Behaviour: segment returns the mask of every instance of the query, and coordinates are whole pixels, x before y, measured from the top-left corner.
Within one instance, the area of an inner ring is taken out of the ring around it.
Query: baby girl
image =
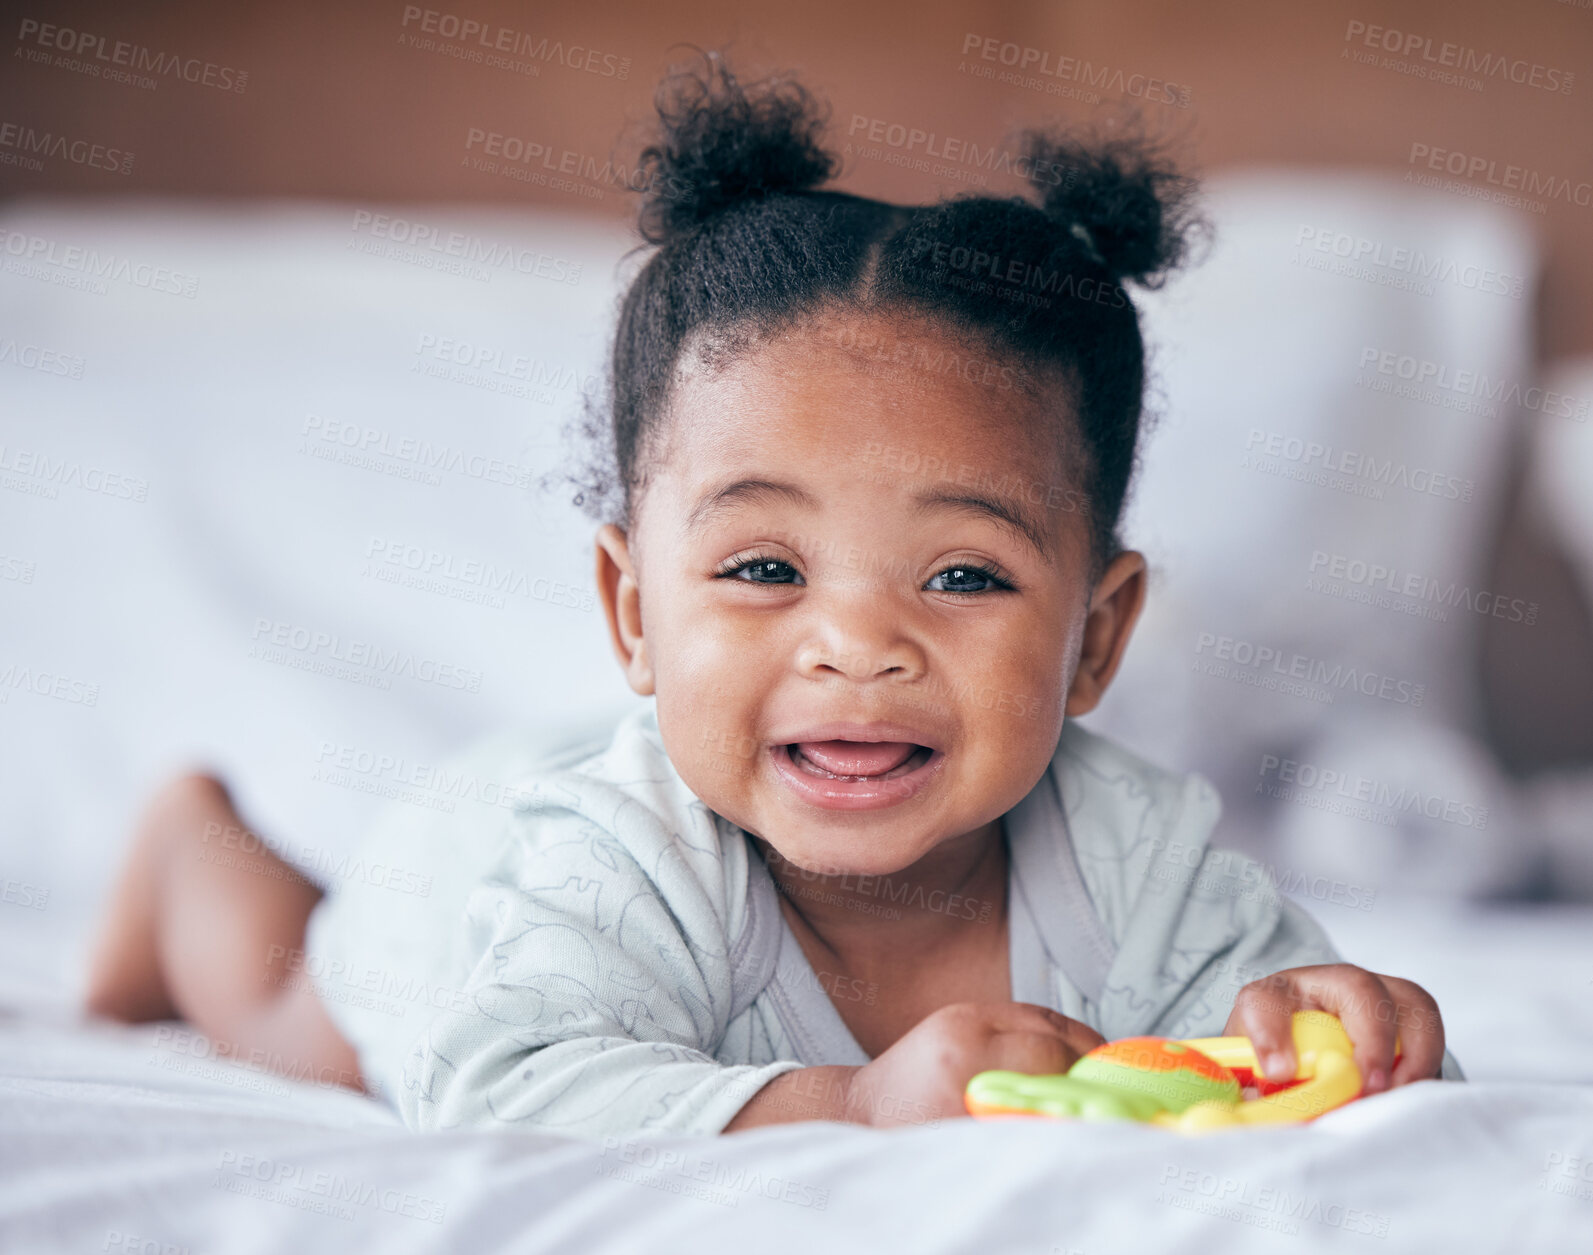
[[[1146,561],[1117,535],[1141,423],[1146,357],[1129,282],[1152,286],[1184,257],[1196,226],[1191,184],[1144,142],[1034,134],[1013,168],[1031,183],[1031,197],[979,195],[901,206],[830,189],[839,161],[821,146],[822,113],[790,80],[741,85],[715,55],[660,90],[660,136],[644,155],[643,239],[654,246],[622,297],[593,475],[581,501],[595,515],[597,580],[615,658],[641,703],[601,746],[577,746],[517,769],[514,804],[489,823],[441,816],[422,844],[458,883],[395,925],[393,894],[324,893],[254,840],[220,861],[216,834],[248,832],[218,780],[191,774],[162,789],[146,812],[93,963],[87,1007],[127,1021],[183,1017],[235,1053],[261,1054],[391,1099],[412,1127],[513,1126],[590,1137],[644,1132],[708,1134],[813,1118],[886,1126],[961,1116],[965,1083],[985,1068],[1058,1073],[1107,1037],[1250,1035],[1270,1077],[1293,1075],[1291,1013],[1317,1007],[1342,1017],[1370,1093],[1435,1076],[1459,1079],[1433,998],[1413,982],[1342,963],[1322,930],[1251,859],[1208,847],[1220,804],[1205,779],[1164,770],[1076,722],[1102,702],[1146,599]],[[450,993],[415,1018],[375,1012],[290,973],[307,952],[327,971],[408,965]],[[393,857],[392,833],[376,829],[371,855]]]

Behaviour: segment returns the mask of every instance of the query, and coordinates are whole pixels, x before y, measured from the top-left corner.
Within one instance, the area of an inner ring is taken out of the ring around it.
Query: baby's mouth
[[[794,742],[786,746],[792,764],[799,770],[822,779],[837,780],[889,780],[910,774],[924,764],[934,752],[930,747],[904,742],[871,742],[840,740]]]

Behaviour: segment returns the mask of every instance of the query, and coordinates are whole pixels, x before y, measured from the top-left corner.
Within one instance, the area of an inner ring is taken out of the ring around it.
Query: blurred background
[[[1256,852],[1325,923],[1397,924],[1388,902],[1593,901],[1593,5],[1562,0],[1445,3],[1092,0],[858,5],[461,3],[7,4],[0,26],[0,896],[0,922],[40,979],[69,981],[142,799],[170,772],[205,764],[226,776],[254,824],[317,879],[334,883],[379,806],[447,813],[504,803],[503,784],[439,769],[463,744],[492,733],[553,740],[608,723],[633,701],[612,661],[592,580],[591,524],[541,477],[561,464],[582,394],[597,376],[632,246],[633,174],[659,77],[698,47],[726,49],[744,79],[790,71],[829,101],[842,188],[904,202],[1022,186],[1007,168],[1023,126],[1109,123],[1130,108],[1206,181],[1215,237],[1206,262],[1142,300],[1156,386],[1140,477],[1124,532],[1153,565],[1152,600],[1118,683],[1088,723],[1168,766],[1206,772],[1226,799],[1220,842]]]

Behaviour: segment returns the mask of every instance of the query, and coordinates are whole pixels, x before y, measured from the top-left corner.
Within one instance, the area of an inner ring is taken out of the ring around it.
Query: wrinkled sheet
[[[216,1057],[207,1042],[177,1025],[120,1026],[80,1019],[56,987],[10,970],[0,984],[0,1251],[342,1252],[353,1248],[405,1251],[1003,1251],[1056,1253],[1369,1250],[1593,1250],[1593,1004],[1593,910],[1434,909],[1412,905],[1397,918],[1329,921],[1345,954],[1370,966],[1413,973],[1441,998],[1450,1042],[1472,1081],[1413,1085],[1328,1114],[1311,1126],[1187,1138],[1155,1129],[1022,1121],[955,1121],[891,1133],[817,1122],[710,1139],[590,1143],[504,1132],[409,1133],[386,1106],[346,1091],[283,1078]],[[14,919],[0,927],[0,947],[18,930]],[[1379,962],[1398,938],[1401,962]]]
[[[343,1252],[352,1249],[447,1251],[966,1251],[1586,1250],[1593,1233],[1593,1086],[1495,1082],[1418,1084],[1329,1114],[1310,1127],[1184,1138],[1158,1129],[1026,1121],[961,1121],[891,1133],[823,1123],[782,1127],[716,1139],[586,1143],[487,1131],[410,1135],[380,1106],[351,1094],[268,1077],[225,1062],[194,1057],[203,1048],[161,1029],[78,1028],[38,1016],[0,1023],[0,1248],[10,1251],[122,1250]]]

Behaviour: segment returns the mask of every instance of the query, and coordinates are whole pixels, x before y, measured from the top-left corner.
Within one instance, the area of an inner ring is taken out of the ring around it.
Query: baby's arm
[[[951,1004],[928,1015],[869,1064],[861,1067],[805,1068],[774,1078],[727,1124],[725,1132],[802,1119],[830,1119],[883,1127],[927,1123],[965,1116],[964,1092],[969,1080],[979,1072],[996,1068],[1044,1075],[1063,1072],[1104,1039],[1087,1025],[1034,1003]]]
[[[834,1120],[876,1125],[921,1124],[965,1114],[962,1091],[971,1075],[990,1068],[1061,1072],[1102,1039],[1091,1028],[1043,1007],[1011,1003],[950,1006],[930,1015],[865,1067],[806,1067],[790,1059],[758,1065],[724,1064],[714,1054],[725,1037],[733,994],[727,921],[710,888],[724,870],[634,808],[622,826],[623,838],[569,810],[519,818],[496,868],[469,897],[464,918],[472,970],[448,1008],[434,1018],[409,1056],[397,1101],[407,1123],[421,1129],[498,1124],[585,1137],[656,1133],[707,1134],[803,1120]]]
[[[582,817],[568,813],[534,818],[540,841],[512,841],[495,871],[468,899],[465,918],[476,966],[451,1006],[434,1018],[410,1055],[397,1102],[407,1123],[422,1129],[501,1124],[587,1137],[645,1132],[716,1133],[770,1080],[801,1065],[793,1061],[727,1067],[711,1055],[727,1024],[732,991],[723,922],[683,859],[661,838],[651,851],[652,874],[642,870],[633,850]]]

